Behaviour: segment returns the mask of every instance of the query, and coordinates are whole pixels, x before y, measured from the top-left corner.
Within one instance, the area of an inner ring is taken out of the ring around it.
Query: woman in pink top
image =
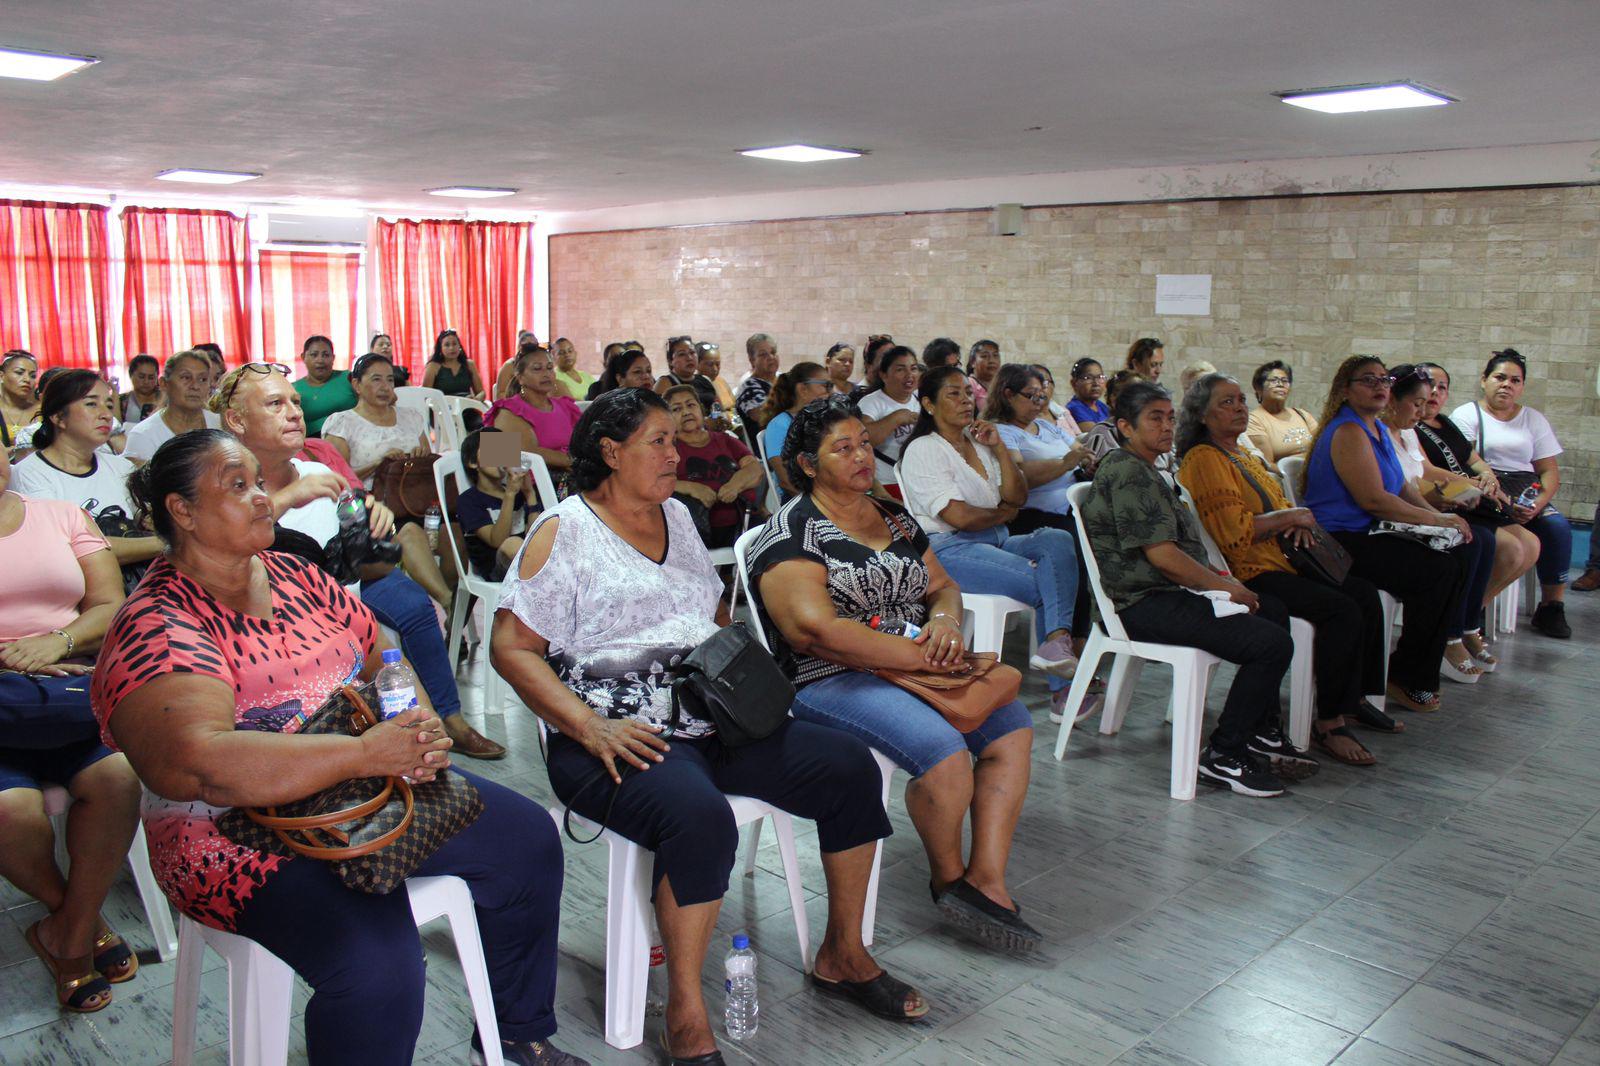
[[[571,464],[568,449],[573,429],[582,413],[574,401],[558,388],[550,353],[541,347],[519,353],[513,367],[512,392],[507,398],[496,401],[485,414],[484,425],[506,432],[520,433],[522,440],[522,450],[538,454],[552,470],[566,470]]]
[[[93,657],[123,596],[121,574],[110,548],[86,513],[69,502],[25,497],[9,491],[10,469],[4,449],[0,449],[0,557],[27,564],[0,568],[0,860],[0,875],[43,904],[48,914],[26,928],[25,939],[51,973],[59,1005],[70,1012],[87,1013],[102,1009],[112,1001],[111,984],[131,980],[139,966],[135,954],[103,921],[99,912],[128,852],[137,823],[140,786],[125,758],[102,746],[89,704],[89,678]],[[67,849],[72,865],[69,879],[54,859],[55,835],[44,808],[43,785],[65,786],[74,801],[68,810]]]

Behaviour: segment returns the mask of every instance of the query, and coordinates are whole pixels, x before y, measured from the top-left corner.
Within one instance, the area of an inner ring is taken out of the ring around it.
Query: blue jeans
[[[928,538],[937,558],[962,591],[979,594],[1003,595],[1034,607],[1036,632],[1041,643],[1047,634],[1059,629],[1070,630],[1078,582],[1077,552],[1073,537],[1061,529],[1045,528],[1023,535],[1012,535],[1004,525],[972,532],[934,533]],[[1050,674],[1049,686],[1054,692],[1067,687],[1071,682]]]
[[[1540,544],[1540,557],[1535,567],[1541,585],[1566,584],[1568,577],[1568,569],[1572,553],[1572,529],[1566,517],[1552,508],[1547,508],[1540,515],[1527,523],[1525,527],[1534,533]]]
[[[798,690],[790,711],[795,718],[849,732],[883,753],[914,777],[919,777],[956,752],[981,753],[989,744],[1019,729],[1032,729],[1032,716],[1018,700],[996,709],[980,727],[963,735],[931,706],[887,681],[863,671],[847,671],[814,682]]]
[[[393,629],[399,634],[402,652],[415,670],[438,715],[443,718],[459,714],[461,702],[446,644],[431,600],[423,589],[397,568],[381,579],[361,584],[361,600],[373,613],[380,623]]]

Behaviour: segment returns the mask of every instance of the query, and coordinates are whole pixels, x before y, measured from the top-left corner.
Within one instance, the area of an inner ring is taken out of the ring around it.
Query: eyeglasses
[[[1290,385],[1291,383],[1289,378],[1282,376],[1270,376],[1263,379],[1263,385]]]
[[[1393,375],[1365,374],[1351,378],[1352,384],[1359,384],[1370,389],[1390,388],[1394,385],[1395,379]]]
[[[222,396],[220,402],[222,407],[227,407],[239,386],[245,378],[245,372],[250,372],[268,376],[275,372],[280,373],[287,378],[289,374],[289,367],[285,364],[276,364],[256,361],[244,364],[239,368],[241,372],[237,375]]]
[[[1025,390],[1017,393],[1017,395],[1035,403],[1043,402],[1045,393],[1041,390]]]
[[[1083,374],[1077,376],[1072,380],[1079,381],[1085,381],[1093,383],[1102,383],[1107,380],[1106,375],[1102,374]]]

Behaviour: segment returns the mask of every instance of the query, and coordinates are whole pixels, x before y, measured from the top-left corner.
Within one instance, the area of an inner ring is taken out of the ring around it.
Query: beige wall
[[[1568,512],[1587,520],[1600,493],[1600,403],[1595,394],[1600,330],[1600,186],[1223,200],[1031,209],[1019,237],[991,237],[988,212],[920,213],[562,235],[550,238],[552,335],[569,335],[591,369],[605,341],[638,337],[659,366],[665,337],[682,332],[721,343],[729,381],[744,371],[743,338],[758,328],[779,337],[784,363],[820,356],[833,342],[885,331],[918,348],[933,336],[998,339],[1007,360],[1040,361],[1060,372],[1075,358],[1091,354],[1114,368],[1131,339],[1150,334],[1166,339],[1168,377],[1199,358],[1242,376],[1265,359],[1282,358],[1296,369],[1296,404],[1318,410],[1332,368],[1351,352],[1374,353],[1392,363],[1425,358],[1449,367],[1456,382],[1453,403],[1469,399],[1488,351],[1510,344],[1531,358],[1528,402],[1549,414],[1565,447],[1561,501]],[[1162,318],[1153,314],[1156,273],[1213,274],[1212,315]]]

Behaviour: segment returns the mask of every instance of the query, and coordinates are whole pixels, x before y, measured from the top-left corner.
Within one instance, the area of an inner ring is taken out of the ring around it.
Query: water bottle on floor
[[[665,998],[666,982],[665,954],[661,934],[652,911],[648,925],[651,937],[646,994],[645,1013],[647,1017],[664,1017],[666,1005]]]
[[[383,651],[382,658],[384,665],[377,676],[376,683],[380,701],[380,717],[385,720],[418,705],[417,695],[418,681],[412,669],[402,661],[402,655],[399,649],[390,648]]]
[[[725,982],[726,1002],[725,1027],[728,1037],[733,1040],[746,1040],[757,1033],[759,1012],[756,977],[757,960],[746,935],[737,933],[732,940],[732,948],[725,960]]]

